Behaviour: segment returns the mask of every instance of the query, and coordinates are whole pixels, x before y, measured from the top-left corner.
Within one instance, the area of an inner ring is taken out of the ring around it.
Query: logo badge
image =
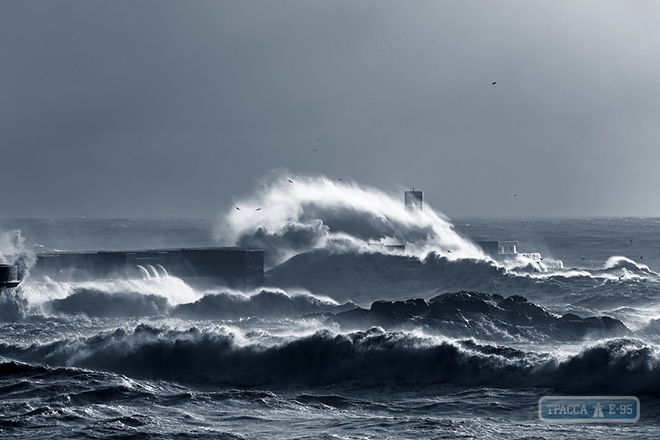
[[[539,401],[538,411],[540,420],[552,423],[629,423],[638,422],[640,415],[640,403],[638,398],[633,396],[544,396]]]

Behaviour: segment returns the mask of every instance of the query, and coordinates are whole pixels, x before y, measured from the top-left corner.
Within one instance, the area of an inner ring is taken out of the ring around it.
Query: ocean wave
[[[430,296],[442,291],[467,290],[494,291],[509,278],[504,268],[484,259],[451,259],[431,252],[423,259],[406,255],[395,255],[379,252],[363,252],[339,253],[324,249],[320,249],[297,255],[266,273],[266,283],[284,288],[299,287],[315,293],[329,296],[338,301],[350,300],[363,304],[379,299],[397,299],[412,296]],[[533,280],[522,280],[522,284],[528,285],[535,284]]]
[[[158,295],[150,294],[145,295],[137,292],[109,292],[94,288],[75,288],[73,293],[65,298],[53,300],[44,305],[45,311],[50,314],[62,314],[69,315],[84,314],[91,317],[139,317],[164,315],[168,313],[170,308],[167,298]]]
[[[41,311],[47,316],[82,315],[97,318],[118,318],[168,316],[186,319],[209,319],[278,318],[288,317],[296,318],[306,314],[319,313],[334,313],[356,308],[355,304],[349,302],[340,304],[328,298],[314,296],[307,292],[294,290],[289,292],[279,289],[262,289],[251,292],[245,292],[226,290],[215,292],[209,291],[196,301],[177,305],[171,304],[167,298],[158,294],[151,294],[138,291],[118,291],[103,289],[97,282],[97,287],[76,287],[71,289],[71,293],[63,298],[46,301],[41,306]],[[13,304],[16,309],[20,303],[15,301]],[[5,307],[6,314],[10,307]]]
[[[182,318],[209,319],[237,319],[245,317],[273,318],[290,317],[298,317],[304,314],[328,312],[338,312],[354,308],[355,304],[349,303],[341,305],[330,299],[317,297],[305,292],[298,292],[291,294],[279,289],[263,289],[253,294],[249,295],[237,292],[229,291],[214,293],[207,293],[204,297],[193,303],[180,305],[172,310],[171,315]]]
[[[472,340],[460,341],[423,337],[404,332],[387,332],[379,328],[344,334],[325,330],[274,345],[238,344],[234,335],[193,328],[184,331],[140,325],[132,331],[118,330],[89,337],[65,340],[50,344],[15,347],[0,343],[0,354],[21,359],[25,362],[65,365],[94,370],[108,371],[140,379],[163,379],[192,383],[199,382],[251,387],[269,385],[323,385],[356,380],[372,384],[384,381],[405,384],[446,383],[472,387],[528,388],[533,387],[551,388],[566,392],[595,393],[660,394],[660,355],[656,346],[636,339],[623,338],[604,341],[583,349],[580,353],[562,358],[555,354],[532,352],[478,343]],[[343,406],[349,403],[330,398],[317,403]]]
[[[298,320],[307,316],[327,325],[338,324],[347,329],[364,329],[374,325],[388,328],[419,328],[452,337],[464,337],[469,336],[492,340],[542,341],[546,340],[567,341],[585,338],[632,334],[620,320],[596,315],[594,306],[613,306],[609,309],[618,318],[636,315],[612,307],[634,301],[631,295],[620,297],[621,290],[613,290],[610,296],[602,287],[594,288],[593,295],[587,295],[581,300],[572,299],[571,318],[562,316],[561,307],[555,307],[553,313],[520,295],[513,295],[505,299],[502,295],[465,291],[432,295],[438,292],[427,292],[426,298],[391,301],[390,297],[401,298],[404,294],[397,290],[394,294],[384,289],[378,292],[382,295],[365,308],[350,301],[338,302],[326,296],[314,295],[304,290],[294,289],[264,288],[246,292],[228,289],[209,291],[194,302],[173,304],[164,296],[146,291],[118,290],[114,284],[106,286],[102,283],[89,283],[85,286],[69,286],[65,297],[46,301],[38,307],[28,304],[20,292],[9,290],[2,292],[4,321],[19,321],[28,316],[32,319],[41,314],[47,317],[61,317],[76,316],[95,318],[173,317],[188,320],[204,319],[241,320],[250,318],[276,320],[284,318]],[[417,273],[448,265],[455,266],[472,263],[460,260],[449,262],[442,257],[429,256],[426,263],[430,268],[420,267],[414,258],[400,257],[402,273],[408,270],[404,264],[414,265]],[[637,283],[637,297],[646,298],[652,293],[646,283]],[[414,286],[413,292],[425,291],[417,281],[405,277],[405,284]],[[391,256],[376,254],[371,257],[377,262],[384,258],[389,264]],[[484,270],[498,274],[503,269],[485,265]],[[636,329],[645,324],[636,316],[633,325]],[[384,277],[401,275],[385,272],[378,275]],[[582,318],[576,314],[594,316]],[[347,261],[343,254],[339,261]]]
[[[649,394],[660,395],[660,352],[657,346],[635,339],[614,339],[585,349],[577,355],[571,356],[560,362],[555,361],[545,366],[539,370],[538,385],[550,387],[573,393],[591,393],[602,392],[635,395]]]
[[[421,259],[415,256],[393,254],[377,251],[335,252],[328,249],[318,249],[297,255],[266,272],[266,284],[286,289],[294,287],[302,288],[314,293],[328,296],[338,301],[351,301],[366,306],[376,300],[394,300],[416,297],[429,298],[439,293],[465,290],[496,293],[511,295],[517,294],[548,304],[565,305],[584,300],[598,310],[606,310],[617,306],[631,294],[638,305],[650,305],[657,302],[655,293],[660,283],[660,277],[645,266],[624,258],[613,258],[600,269],[566,269],[544,272],[507,267],[495,261],[483,258],[469,258],[451,259],[431,251]]]

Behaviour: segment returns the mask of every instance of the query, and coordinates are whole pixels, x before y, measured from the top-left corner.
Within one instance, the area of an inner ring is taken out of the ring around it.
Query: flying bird
[[[293,183],[293,181],[289,179],[288,180],[289,183]]]
[[[322,139],[318,139],[314,142],[320,142],[321,140]]]
[[[446,251],[449,253],[451,253],[453,252],[447,249]]]
[[[515,197],[517,197],[517,194],[512,195]]]
[[[314,152],[316,152],[318,151],[318,148],[316,149],[311,150]]]
[[[493,83],[492,81],[492,85],[496,85],[496,84],[495,80]]]
[[[633,243],[632,239],[629,239],[631,246]]]
[[[255,211],[259,211],[263,208],[256,208]]]
[[[240,208],[239,207],[235,207],[237,208],[235,209],[240,211]]]

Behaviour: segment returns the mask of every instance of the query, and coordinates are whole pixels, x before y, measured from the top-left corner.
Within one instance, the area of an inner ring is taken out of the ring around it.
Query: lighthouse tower
[[[413,191],[404,191],[404,200],[405,206],[408,211],[412,211],[418,209],[423,211],[423,191],[415,191],[413,187]]]

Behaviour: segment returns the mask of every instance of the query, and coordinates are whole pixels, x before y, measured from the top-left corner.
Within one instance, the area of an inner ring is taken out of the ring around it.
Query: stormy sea
[[[333,181],[322,176],[274,176],[215,219],[16,219],[0,221],[0,263],[16,264],[22,281],[18,287],[2,289],[0,301],[0,438],[276,439],[493,438],[522,439],[591,438],[657,438],[660,428],[660,218],[448,219],[431,205],[406,209],[402,194],[390,194],[352,182]],[[256,283],[196,285],[171,275],[165,265],[140,268],[130,275],[72,280],[35,273],[35,263],[40,254],[75,251],[197,248],[229,246],[264,249],[264,277]],[[538,399],[551,396],[636,396],[640,402],[640,419],[635,423],[554,424],[539,420]],[[480,242],[504,242],[507,248],[488,252]]]

